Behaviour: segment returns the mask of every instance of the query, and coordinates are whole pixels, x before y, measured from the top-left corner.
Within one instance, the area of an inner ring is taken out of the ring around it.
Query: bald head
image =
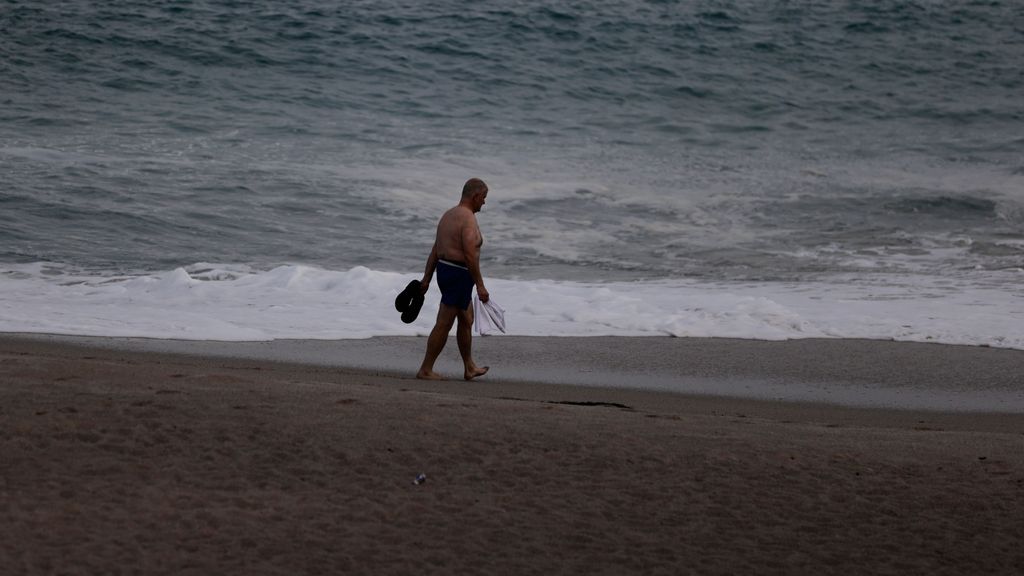
[[[470,178],[465,184],[463,189],[461,199],[470,199],[474,194],[486,192],[488,188],[484,181],[478,178]]]

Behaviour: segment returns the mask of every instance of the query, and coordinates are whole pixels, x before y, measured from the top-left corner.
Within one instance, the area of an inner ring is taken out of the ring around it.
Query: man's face
[[[483,191],[478,193],[473,196],[473,209],[474,213],[480,212],[482,208],[485,203],[488,190]]]

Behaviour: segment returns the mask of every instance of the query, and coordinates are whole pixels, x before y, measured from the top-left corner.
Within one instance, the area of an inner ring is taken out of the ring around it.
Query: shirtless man
[[[434,364],[446,343],[451,329],[457,320],[457,342],[464,365],[464,379],[469,380],[487,373],[489,366],[478,367],[473,360],[471,354],[473,311],[470,305],[474,285],[481,302],[487,302],[490,296],[484,285],[479,266],[480,249],[483,241],[475,215],[484,206],[488,190],[486,184],[478,178],[472,178],[465,183],[459,204],[446,212],[439,221],[434,245],[428,259],[421,285],[425,295],[435,271],[442,296],[436,323],[428,338],[425,357],[416,378],[432,380],[443,380],[434,370]]]

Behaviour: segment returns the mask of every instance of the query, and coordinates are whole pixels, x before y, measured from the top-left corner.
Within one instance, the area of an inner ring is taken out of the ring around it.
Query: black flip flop
[[[395,303],[395,309],[402,313],[401,318],[404,323],[412,323],[417,317],[424,302],[424,296],[422,292],[422,286],[419,281],[413,280],[407,286],[396,298]]]

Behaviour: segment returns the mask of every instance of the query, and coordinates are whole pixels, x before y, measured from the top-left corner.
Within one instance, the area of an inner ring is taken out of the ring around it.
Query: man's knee
[[[471,327],[473,323],[473,317],[472,313],[468,310],[464,311],[460,311],[458,318],[458,323],[460,327]]]

